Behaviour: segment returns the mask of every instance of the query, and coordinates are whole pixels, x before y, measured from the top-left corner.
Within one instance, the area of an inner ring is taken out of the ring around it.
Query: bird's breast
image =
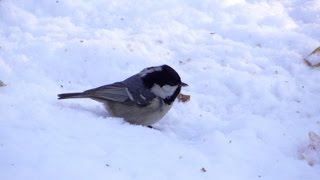
[[[165,103],[164,102],[161,98],[155,97],[148,106],[141,107],[137,105],[130,105],[117,102],[113,102],[109,101],[105,103],[105,107],[109,112],[111,116],[120,117],[124,118],[124,120],[130,123],[135,124],[142,125],[146,126],[151,125],[157,122],[171,109],[172,105],[173,104],[169,105]]]

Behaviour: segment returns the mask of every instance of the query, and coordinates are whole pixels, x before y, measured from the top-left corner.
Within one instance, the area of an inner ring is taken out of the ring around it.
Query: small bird
[[[170,109],[174,101],[180,92],[182,86],[188,86],[187,84],[182,82],[180,76],[174,69],[167,65],[163,65],[161,66],[149,67],[144,69],[140,72],[128,78],[123,81],[103,86],[77,93],[72,93],[58,94],[58,99],[81,98],[89,98],[103,103],[106,110],[114,117],[120,117],[132,124],[141,125],[150,127],[161,119]]]

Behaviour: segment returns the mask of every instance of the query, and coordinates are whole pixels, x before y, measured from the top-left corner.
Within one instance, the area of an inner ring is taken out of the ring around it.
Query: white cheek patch
[[[159,97],[163,98],[164,99],[168,97],[172,96],[178,87],[177,85],[175,86],[165,85],[162,87],[158,86],[160,85],[154,84],[152,88],[151,87],[151,92],[152,92]]]

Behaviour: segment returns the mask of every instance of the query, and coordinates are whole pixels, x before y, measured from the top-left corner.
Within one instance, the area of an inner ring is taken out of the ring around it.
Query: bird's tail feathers
[[[63,99],[78,98],[88,98],[89,96],[85,93],[66,93],[62,94],[58,94],[58,99]]]

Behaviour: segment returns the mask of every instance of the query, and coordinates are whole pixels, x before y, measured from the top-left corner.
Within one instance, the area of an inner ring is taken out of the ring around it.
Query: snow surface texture
[[[258,179],[283,180],[320,180],[320,157],[319,148],[309,148],[309,134],[316,138],[320,133],[320,69],[307,67],[303,59],[320,44],[320,0],[267,0],[263,1],[245,0],[209,0],[205,1],[185,0],[166,0],[162,1],[144,0],[131,1],[127,0],[104,1],[100,0],[0,0],[0,79],[5,86],[0,87],[0,180],[23,179],[209,179],[245,180]],[[127,124],[122,119],[109,117],[100,103],[89,100],[57,100],[57,93],[80,91],[122,80],[146,67],[167,64],[175,68],[189,87],[183,89],[182,93],[191,95],[191,100],[186,103],[176,102],[171,110],[153,129]]]

